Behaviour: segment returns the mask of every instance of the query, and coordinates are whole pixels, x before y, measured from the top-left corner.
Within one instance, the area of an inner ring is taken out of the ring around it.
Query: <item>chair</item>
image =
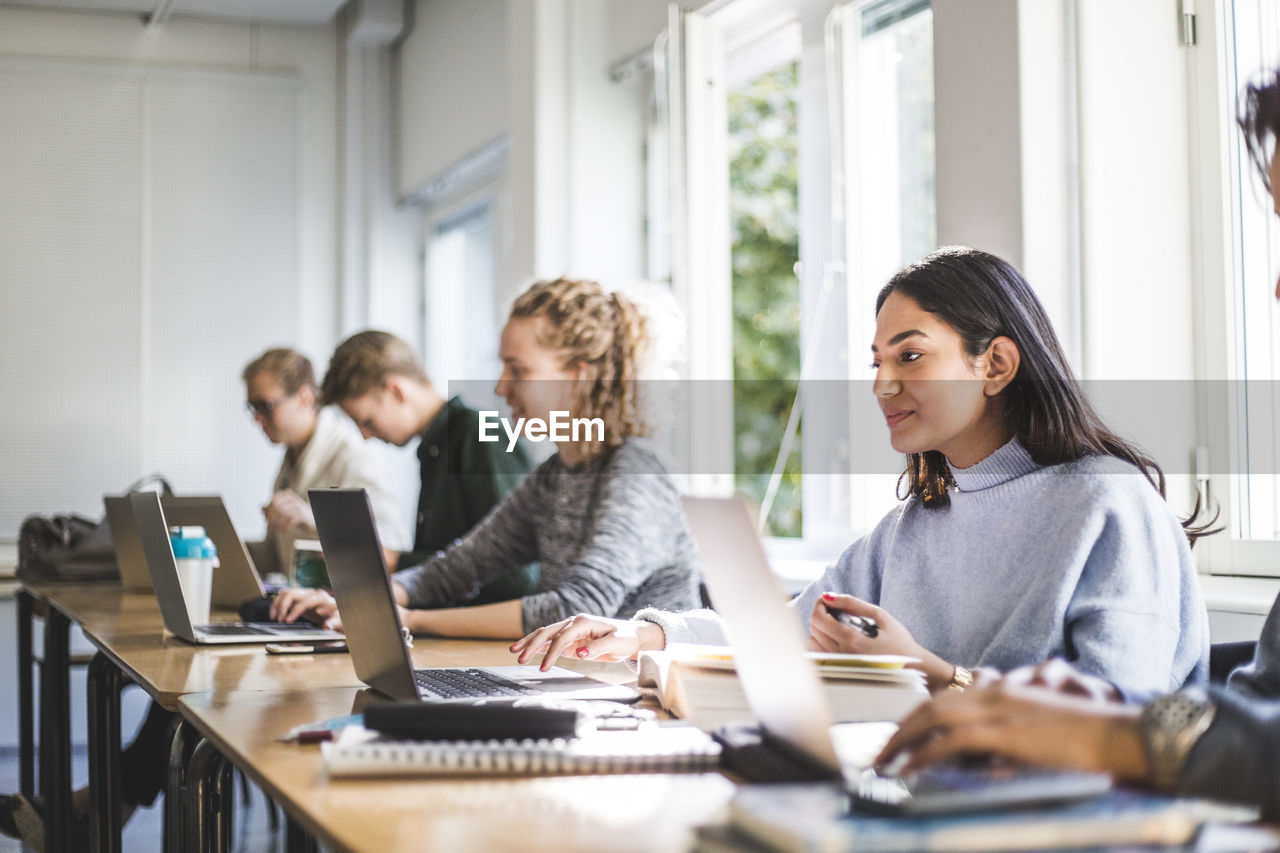
[[[1240,665],[1247,663],[1253,659],[1257,645],[1257,641],[1243,641],[1211,644],[1209,663],[1211,684],[1224,684],[1232,671]]]

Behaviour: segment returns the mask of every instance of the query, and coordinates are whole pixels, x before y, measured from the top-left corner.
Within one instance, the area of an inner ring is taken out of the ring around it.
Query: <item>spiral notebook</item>
[[[630,731],[596,731],[577,738],[469,741],[418,741],[388,740],[361,726],[346,727],[337,741],[321,744],[326,770],[331,777],[410,776],[466,776],[585,775],[590,774],[698,772],[716,768],[722,747],[703,731],[690,725],[651,723]]]

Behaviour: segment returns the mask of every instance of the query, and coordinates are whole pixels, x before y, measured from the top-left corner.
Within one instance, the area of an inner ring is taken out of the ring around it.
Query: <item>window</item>
[[[797,123],[799,30],[788,26],[730,56],[728,102],[729,210],[731,231],[734,392],[733,397],[735,486],[769,508],[763,527],[770,535],[796,537],[802,534],[801,445],[798,434],[786,435],[800,371],[800,320]],[[788,448],[782,473],[775,478],[772,473],[784,448]]]
[[[1207,194],[1206,233],[1221,234],[1222,245],[1206,237],[1201,268],[1208,319],[1205,331],[1208,378],[1227,382],[1202,382],[1208,432],[1202,438],[1203,452],[1197,466],[1202,488],[1222,507],[1226,533],[1206,539],[1202,561],[1213,572],[1251,575],[1280,575],[1280,475],[1280,396],[1276,392],[1280,372],[1280,320],[1273,300],[1275,277],[1280,268],[1280,235],[1270,201],[1256,173],[1235,123],[1239,95],[1247,83],[1257,81],[1264,70],[1280,66],[1280,0],[1228,0],[1200,17],[1216,14],[1204,29],[1217,38],[1203,39],[1196,59],[1207,108],[1201,118],[1201,136],[1209,140],[1198,160],[1204,183],[1216,184],[1219,195]]]
[[[734,0],[696,12],[675,12],[668,32],[665,74],[671,192],[672,279],[691,326],[689,365],[692,379],[734,380],[732,402],[713,406],[702,393],[691,399],[688,457],[716,474],[700,490],[742,489],[761,499],[764,533],[803,541],[803,551],[829,556],[874,522],[895,499],[880,476],[875,504],[854,497],[866,485],[850,448],[867,438],[851,429],[855,411],[874,407],[865,385],[864,352],[871,340],[873,295],[892,270],[934,248],[932,15],[926,0],[882,0],[837,4],[824,0],[765,3]]]
[[[884,282],[900,267],[934,250],[936,243],[932,10],[924,0],[880,0],[843,7],[839,30],[843,71],[843,153],[846,220],[843,235],[848,268],[850,367],[852,393],[848,423],[863,426],[850,437],[854,445],[851,462],[854,478],[850,494],[853,525],[856,530],[868,530],[896,501],[897,475],[881,473],[888,440],[876,409],[868,404],[869,345],[874,333],[873,301]],[[868,425],[868,411],[875,422]]]
[[[456,206],[445,214],[433,217],[428,223],[426,249],[426,334],[424,358],[429,375],[448,378],[456,393],[470,384],[487,391],[501,371],[497,355],[499,333],[493,239],[493,204],[488,198]],[[456,331],[460,318],[465,320],[467,346],[459,347]]]
[[[1236,433],[1240,442],[1236,469],[1244,474],[1237,480],[1237,507],[1233,533],[1243,539],[1280,539],[1280,479],[1276,476],[1280,447],[1280,402],[1275,383],[1280,377],[1280,336],[1274,306],[1274,279],[1280,260],[1280,233],[1270,202],[1249,159],[1241,135],[1236,133],[1229,160],[1232,264],[1235,273],[1228,280],[1233,292],[1238,333],[1235,354],[1235,376],[1238,380],[1240,425]],[[1229,91],[1238,94],[1248,82],[1256,80],[1261,69],[1274,69],[1280,59],[1280,4],[1272,0],[1238,0],[1227,5],[1226,79]]]

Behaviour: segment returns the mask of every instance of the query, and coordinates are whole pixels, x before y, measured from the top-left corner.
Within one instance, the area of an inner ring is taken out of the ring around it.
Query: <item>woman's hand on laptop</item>
[[[511,645],[510,650],[518,655],[518,663],[527,664],[536,653],[546,652],[539,669],[546,672],[561,655],[568,655],[580,660],[593,659],[616,661],[633,658],[642,650],[657,650],[665,647],[665,636],[658,624],[642,621],[632,621],[581,614],[538,629]]]
[[[302,619],[335,630],[342,630],[341,621],[335,600],[327,591],[317,589],[289,588],[280,591],[272,601],[269,615],[272,620],[284,622],[292,622]]]
[[[904,625],[883,609],[853,596],[826,591],[817,599],[810,616],[808,647],[811,651],[834,653],[877,654],[902,655],[921,659],[922,664],[914,665],[925,673],[930,691],[947,687],[956,671],[955,667],[919,644]],[[840,611],[875,621],[876,629],[873,635],[839,621],[832,611]]]

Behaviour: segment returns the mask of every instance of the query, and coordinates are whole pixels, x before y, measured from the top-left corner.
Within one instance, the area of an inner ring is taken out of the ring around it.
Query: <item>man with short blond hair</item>
[[[332,356],[321,387],[321,401],[338,406],[349,415],[365,438],[374,438],[401,447],[421,436],[418,451],[421,484],[413,550],[399,557],[399,569],[421,563],[470,531],[531,470],[531,461],[522,444],[508,452],[502,443],[479,441],[479,414],[456,397],[447,400],[434,386],[409,344],[388,332],[369,330],[353,335],[339,345]],[[469,604],[517,599],[537,590],[538,576],[536,563],[484,585]]]

